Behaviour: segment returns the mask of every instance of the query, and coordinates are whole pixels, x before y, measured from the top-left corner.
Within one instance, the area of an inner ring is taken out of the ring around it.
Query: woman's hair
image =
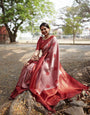
[[[48,28],[49,29],[50,29],[49,25],[46,23],[42,23],[40,26],[40,30],[42,26],[44,26]]]

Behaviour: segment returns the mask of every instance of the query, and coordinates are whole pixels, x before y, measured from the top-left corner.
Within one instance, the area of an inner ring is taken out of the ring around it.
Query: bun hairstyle
[[[50,29],[49,25],[46,23],[42,23],[40,26],[40,30],[42,26],[44,26],[48,28],[49,29]]]

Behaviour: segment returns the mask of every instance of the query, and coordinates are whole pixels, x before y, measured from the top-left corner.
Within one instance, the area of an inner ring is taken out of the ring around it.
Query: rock
[[[72,107],[71,107],[64,111],[65,114],[68,115],[85,115],[85,114],[82,107],[78,107],[74,106]]]
[[[5,103],[2,107],[2,111],[0,108],[0,113],[1,113],[0,115],[48,115],[52,113],[50,112],[45,108],[44,107],[41,103],[36,102],[35,98],[34,98],[30,92],[31,91],[24,91],[23,93],[17,96],[15,100],[11,101],[9,101],[6,105]],[[64,100],[63,102],[63,100],[58,103],[54,108],[55,108],[56,112],[55,114],[53,113],[52,115],[68,115],[66,114],[71,115],[86,115],[90,114],[90,99],[89,97],[85,103],[83,102],[85,101],[77,101],[75,97],[72,102],[69,102],[69,104],[66,104]]]
[[[40,115],[41,112],[42,114],[43,115],[47,115],[48,111],[39,103],[35,101],[35,99],[29,91],[24,91],[22,94],[18,95],[16,99],[12,102],[11,107],[10,105],[9,115]]]
[[[4,104],[0,107],[0,115],[9,115],[9,109],[11,105],[12,101],[10,101]]]
[[[17,114],[21,115],[25,115],[25,113],[29,113],[31,111],[31,107],[29,107],[30,105],[31,100],[29,96],[29,93],[25,91],[26,92],[21,93],[23,94],[18,95],[16,99],[12,102],[11,107],[10,105],[9,115],[19,115]],[[28,103],[28,99],[30,99],[29,101]],[[27,96],[27,94],[28,94],[28,95]]]
[[[71,106],[84,107],[88,105],[82,101],[79,101],[75,100],[71,102],[70,101],[70,106]]]
[[[56,111],[61,110],[59,109],[63,109],[66,104],[65,101],[61,100],[62,101],[58,102],[58,104],[54,107]]]

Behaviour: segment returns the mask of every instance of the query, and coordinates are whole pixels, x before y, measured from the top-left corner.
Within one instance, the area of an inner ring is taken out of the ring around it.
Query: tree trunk
[[[16,34],[14,33],[15,34],[9,33],[10,42],[13,43],[11,42],[16,42]]]
[[[12,34],[12,32],[6,23],[5,22],[5,26],[8,32],[8,33],[10,40],[11,44],[13,42],[16,42],[16,38],[17,28]]]
[[[73,44],[75,44],[75,34],[73,34]]]

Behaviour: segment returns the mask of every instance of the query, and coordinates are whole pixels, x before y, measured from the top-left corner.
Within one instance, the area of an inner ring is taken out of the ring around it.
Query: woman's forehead
[[[50,29],[45,26],[41,26],[41,30],[44,29]]]
[[[41,26],[41,28],[48,28],[45,26]]]

